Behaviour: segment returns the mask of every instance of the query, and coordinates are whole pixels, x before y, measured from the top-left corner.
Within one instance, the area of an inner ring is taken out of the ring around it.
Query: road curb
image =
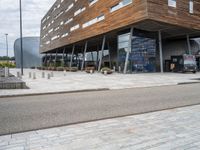
[[[19,97],[34,96],[49,95],[59,94],[63,94],[78,93],[90,92],[103,91],[107,91],[111,89],[108,88],[101,88],[97,89],[89,89],[81,90],[67,91],[53,92],[38,93],[27,94],[23,94],[9,95],[4,95],[0,96],[0,98],[4,98]]]
[[[181,82],[176,85],[181,85],[194,84],[199,84],[200,82],[196,81],[198,82]]]

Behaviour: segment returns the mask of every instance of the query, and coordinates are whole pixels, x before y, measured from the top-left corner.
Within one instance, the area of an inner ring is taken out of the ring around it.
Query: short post
[[[93,74],[94,73],[93,70],[90,70],[90,74]]]
[[[113,71],[116,72],[116,68],[117,67],[113,66]]]
[[[32,76],[32,73],[30,71],[29,73],[29,77],[31,80]]]
[[[34,71],[33,76],[34,81],[36,78],[36,73]]]
[[[50,79],[51,77],[51,76],[48,72],[47,79]]]
[[[118,71],[119,69],[119,73],[121,73],[121,66],[119,66]]]
[[[42,72],[42,78],[45,78],[45,72]]]
[[[52,71],[51,73],[51,77],[54,77],[54,75]]]
[[[20,72],[17,72],[17,78],[20,78],[21,80],[21,76]]]
[[[4,69],[4,73],[5,77],[8,77],[9,75],[9,71],[8,67],[5,67]]]
[[[66,75],[66,70],[63,71],[64,75],[65,77]]]

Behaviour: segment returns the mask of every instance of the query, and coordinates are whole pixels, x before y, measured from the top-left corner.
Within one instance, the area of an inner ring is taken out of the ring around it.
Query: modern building
[[[47,58],[53,54],[55,54],[55,62],[57,54],[63,54],[63,61],[70,67],[74,65],[83,70],[86,65],[86,56],[90,55],[91,60],[98,70],[100,70],[102,66],[114,66],[120,71],[125,73],[130,72],[149,72],[164,71],[164,67],[165,59],[172,55],[187,53],[194,53],[199,50],[192,47],[198,43],[194,41],[192,43],[190,39],[200,37],[200,0],[57,0],[41,21],[41,27],[40,52],[46,54]]]
[[[42,54],[39,53],[40,38],[38,37],[24,37],[23,40],[23,67],[26,68],[34,67],[38,67],[42,65]],[[16,64],[16,67],[19,68],[21,67],[21,51],[20,38],[16,40],[14,44],[14,52]]]

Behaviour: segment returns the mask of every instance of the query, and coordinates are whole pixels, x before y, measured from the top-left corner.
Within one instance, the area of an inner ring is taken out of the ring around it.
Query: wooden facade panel
[[[166,0],[147,0],[148,2],[148,17],[151,19],[158,21],[172,24],[177,25],[183,27],[200,30],[200,3],[198,0],[194,0],[194,13],[189,13],[189,0],[178,0],[176,8],[175,8],[168,6],[168,1]]]
[[[177,7],[173,8],[168,6],[168,0],[133,0],[132,4],[130,4],[118,10],[111,13],[110,10],[111,7],[117,5],[121,0],[98,0],[94,5],[90,6],[88,0],[77,0],[77,2],[74,0],[64,0],[61,4],[59,8],[53,11],[54,8],[60,4],[61,0],[57,0],[47,14],[43,19],[43,20],[49,16],[51,17],[41,25],[41,45],[44,46],[40,48],[41,52],[44,52],[61,47],[99,35],[139,22],[145,20],[153,20],[183,27],[200,30],[200,0],[194,0],[194,13],[192,14],[189,13],[189,0],[177,0]],[[101,15],[101,14],[105,15],[105,20],[101,21],[90,26],[85,28],[81,28],[83,24]],[[62,38],[60,37],[55,40],[51,40],[50,44],[44,44],[48,41],[53,37],[57,35],[61,36],[61,35],[65,33],[70,33],[67,37]],[[85,11],[74,17],[74,12],[81,8],[85,8]],[[70,32],[70,28],[78,24],[79,24],[80,28],[74,31]],[[62,22],[66,22],[66,20],[72,18],[74,20],[66,25],[61,25]],[[64,11],[74,2],[74,7],[67,12]],[[56,28],[59,27],[59,30],[48,33],[49,30]],[[64,12],[61,16],[55,19],[58,14],[63,11]],[[43,30],[43,26],[47,26],[47,28]],[[44,38],[43,38],[45,34],[47,36]],[[52,19],[54,21],[52,24]]]
[[[122,8],[116,11],[111,13],[110,10],[111,7],[119,3],[122,0],[100,0],[92,6],[89,6],[88,0],[78,0],[75,4],[75,5],[69,12],[65,13],[54,22],[49,28],[42,31],[41,32],[41,37],[42,37],[47,33],[49,29],[58,27],[59,23],[73,17],[73,21],[66,25],[62,26],[60,26],[60,28],[57,32],[53,32],[47,35],[50,37],[41,40],[41,44],[46,46],[44,46],[41,50],[42,52],[47,51],[50,49],[54,49],[62,46],[67,45],[95,36],[129,25],[142,20],[146,18],[147,17],[146,6],[146,0],[133,0],[133,3]],[[105,16],[105,20],[101,21],[90,26],[86,28],[82,28],[82,25],[87,22],[101,15],[102,14],[106,15]],[[47,45],[45,45],[46,40],[47,41],[52,37],[56,35],[57,34],[66,33],[64,32],[69,32],[69,36],[68,36],[64,38],[60,38],[57,40],[51,41],[51,44]],[[63,4],[57,11],[53,12],[53,16],[50,20],[56,16],[61,11],[66,9],[74,0],[67,0],[67,2],[63,2]],[[80,8],[82,8],[83,7],[87,8],[86,9],[86,10],[80,14],[74,17],[74,12]],[[80,28],[75,31],[71,32],[70,33],[70,28],[76,25],[79,24]],[[42,25],[41,29],[45,25],[49,24],[50,22],[51,21],[47,21]],[[55,3],[54,5],[59,5]]]

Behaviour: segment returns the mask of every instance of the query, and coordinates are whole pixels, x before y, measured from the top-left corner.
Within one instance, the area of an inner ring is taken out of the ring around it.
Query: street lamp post
[[[8,34],[7,33],[5,34],[6,38],[6,50],[7,62],[9,61],[8,54]]]
[[[21,52],[21,75],[23,75],[23,45],[22,32],[22,7],[21,0],[19,0],[20,14],[20,38]]]

